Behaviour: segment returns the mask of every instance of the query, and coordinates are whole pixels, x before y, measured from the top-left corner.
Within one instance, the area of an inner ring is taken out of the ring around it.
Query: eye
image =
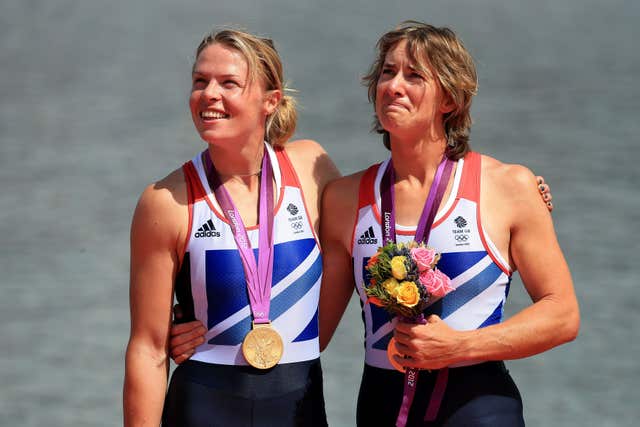
[[[240,87],[240,83],[238,81],[231,79],[227,79],[222,82],[222,86],[229,89]]]
[[[207,85],[207,80],[201,77],[194,77],[192,80],[192,85],[195,89],[196,88],[202,87]]]

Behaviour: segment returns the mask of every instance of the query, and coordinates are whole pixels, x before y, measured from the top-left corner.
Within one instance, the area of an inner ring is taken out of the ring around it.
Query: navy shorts
[[[524,426],[522,400],[518,390],[503,362],[488,362],[472,366],[450,369],[444,396],[435,421],[425,423],[424,418],[434,386],[437,372],[420,371],[416,392],[407,422],[407,427],[420,426],[473,427],[515,427]],[[404,386],[404,375],[400,372],[377,368],[365,365],[358,399],[357,426],[394,427],[401,404]]]
[[[177,367],[172,376],[165,402],[162,425],[168,427],[230,427],[326,427],[327,423],[324,403],[320,359],[311,361],[278,365],[268,370],[259,370],[254,367],[218,365],[189,360]]]

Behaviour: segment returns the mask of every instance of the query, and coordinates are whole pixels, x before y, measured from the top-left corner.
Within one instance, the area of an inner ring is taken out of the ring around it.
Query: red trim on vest
[[[460,186],[457,196],[457,198],[464,198],[478,203],[480,195],[480,183],[481,161],[481,154],[474,152],[470,152],[465,155],[464,160],[463,173],[461,177]]]
[[[273,147],[280,169],[282,185],[280,200],[275,210],[277,213],[284,198],[284,187],[287,186],[298,188],[300,192],[301,197],[305,210],[308,224],[309,224],[316,243],[322,254],[322,249],[319,238],[316,233],[314,225],[309,216],[309,211],[305,196],[297,174],[289,157],[284,148],[285,147]]]
[[[375,215],[380,223],[380,216],[377,210],[375,198],[375,181],[378,170],[382,163],[378,163],[370,166],[363,174],[360,180],[358,200],[358,206],[356,210],[356,216],[352,230],[351,241],[350,255],[353,255],[353,247],[355,240],[356,227],[358,222],[359,213],[362,208],[368,206],[373,206]]]
[[[289,186],[301,188],[298,177],[292,164],[290,159],[285,151],[284,147],[273,147],[280,168],[281,174],[282,186]]]
[[[190,161],[183,164],[183,169],[189,190],[189,203],[194,204],[199,201],[206,199],[206,192],[201,183],[197,172],[193,163]]]
[[[472,201],[476,203],[476,218],[480,239],[487,253],[494,263],[507,275],[511,276],[512,272],[509,266],[500,261],[488,243],[485,231],[482,225],[480,197],[481,179],[481,155],[476,152],[469,152],[465,157],[461,188],[458,196]]]
[[[359,190],[359,195],[358,210],[366,206],[376,204],[374,186],[377,173],[381,163],[379,163],[369,167],[365,172],[361,178]]]
[[[193,203],[194,197],[193,180],[192,175],[195,171],[193,164],[190,162],[186,162],[182,168],[186,185],[188,206],[188,226],[179,268],[179,271],[182,267],[182,263],[191,239],[191,234],[193,226]]]

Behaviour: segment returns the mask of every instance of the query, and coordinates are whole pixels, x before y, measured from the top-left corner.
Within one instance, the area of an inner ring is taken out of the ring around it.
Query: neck
[[[209,155],[222,182],[232,181],[237,181],[250,186],[255,183],[259,183],[263,156],[265,151],[264,143],[260,141],[257,143],[240,145],[229,148],[209,145]]]
[[[427,138],[411,141],[399,139],[391,136],[391,156],[393,161],[396,178],[396,182],[405,181],[417,181],[421,184],[425,185],[430,185],[437,168],[441,161],[446,151],[446,138],[441,138],[433,139]]]

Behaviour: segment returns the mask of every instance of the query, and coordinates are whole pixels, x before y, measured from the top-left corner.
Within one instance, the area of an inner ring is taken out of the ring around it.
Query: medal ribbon
[[[228,192],[224,187],[207,151],[202,154],[209,181],[216,198],[225,216],[229,222],[244,268],[251,309],[255,324],[269,323],[270,300],[273,268],[273,215],[274,207],[273,170],[269,156],[265,149],[262,161],[261,178],[259,197],[259,234],[258,257],[257,263],[242,219]]]
[[[426,244],[430,235],[431,227],[449,180],[454,162],[444,156],[438,167],[416,229],[415,240]],[[381,202],[383,237],[384,244],[396,243],[395,222],[395,200],[394,191],[395,175],[391,158],[381,180]],[[415,395],[419,370],[414,368],[406,368],[402,404],[396,422],[396,427],[404,427],[407,422],[409,411]],[[447,368],[438,370],[437,379],[425,417],[425,421],[431,421],[436,417],[445,390],[448,373]],[[402,318],[401,321],[422,324],[427,323],[421,314],[418,318]]]

